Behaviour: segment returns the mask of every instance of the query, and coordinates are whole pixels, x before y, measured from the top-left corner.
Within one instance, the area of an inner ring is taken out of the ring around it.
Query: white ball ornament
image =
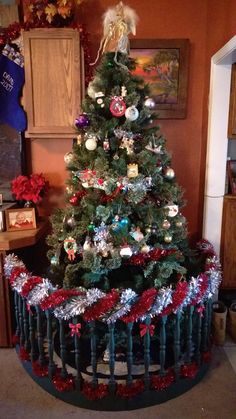
[[[155,105],[155,101],[151,98],[147,98],[144,103],[144,104],[147,108],[151,110],[152,109],[154,109],[156,104]]]
[[[92,151],[96,149],[97,147],[97,140],[95,136],[91,137],[89,137],[85,142],[85,146],[87,150]]]
[[[167,233],[164,237],[164,241],[167,243],[171,243],[172,241],[172,235]]]
[[[122,246],[122,247],[120,251],[120,256],[126,258],[128,258],[132,256],[132,252],[133,253],[131,248],[129,247],[131,246],[126,245]]]
[[[131,121],[131,122],[136,120],[137,119],[139,115],[139,111],[138,110],[135,106],[131,106],[127,108],[125,112],[125,116],[127,120]]]
[[[170,167],[166,168],[166,169],[164,173],[165,178],[169,180],[171,180],[175,177],[175,173],[173,169]]]
[[[174,205],[169,205],[165,206],[165,208],[167,211],[167,216],[171,217],[171,218],[176,216],[178,214],[179,208],[178,210],[178,205],[172,204]]]

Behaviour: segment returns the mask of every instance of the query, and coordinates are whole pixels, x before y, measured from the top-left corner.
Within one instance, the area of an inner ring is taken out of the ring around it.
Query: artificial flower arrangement
[[[42,174],[32,174],[29,176],[23,176],[21,175],[15,178],[11,183],[11,189],[12,193],[17,201],[30,201],[35,204],[39,203],[42,199],[43,194],[47,191],[48,183]]]
[[[43,0],[24,0],[24,21],[39,26],[46,27],[50,26],[59,27],[67,26],[72,20],[77,6],[79,6],[84,0],[53,0],[49,1]]]

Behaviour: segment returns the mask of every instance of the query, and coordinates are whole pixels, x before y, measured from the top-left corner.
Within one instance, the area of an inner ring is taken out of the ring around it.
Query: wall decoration
[[[6,223],[7,231],[14,231],[27,230],[34,229],[36,228],[36,224],[35,209],[33,208],[16,208],[12,209],[7,209],[6,212]]]
[[[153,109],[160,119],[180,119],[186,117],[187,88],[188,80],[189,43],[189,39],[163,39],[141,40],[135,39],[131,41],[131,57],[136,59],[137,65],[134,74],[144,77],[144,81],[150,84],[151,92],[150,96],[155,102]]]

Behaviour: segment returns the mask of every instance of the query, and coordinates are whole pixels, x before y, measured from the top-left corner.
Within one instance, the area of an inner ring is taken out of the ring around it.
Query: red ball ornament
[[[120,117],[124,115],[126,110],[126,105],[122,97],[116,96],[112,99],[112,101],[110,105],[110,110],[113,116],[118,117]]]
[[[75,206],[76,204],[77,206],[78,201],[78,197],[75,195],[73,195],[69,200],[70,204]]]

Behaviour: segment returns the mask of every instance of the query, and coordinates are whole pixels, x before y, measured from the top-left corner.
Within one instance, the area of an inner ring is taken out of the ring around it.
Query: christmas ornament
[[[167,219],[165,219],[162,224],[162,228],[168,230],[170,228],[171,224]]]
[[[80,133],[76,138],[76,144],[80,146],[82,144],[83,140],[82,136]]]
[[[76,206],[78,203],[78,199],[76,195],[73,195],[69,200],[70,204],[74,206]]]
[[[55,256],[52,256],[50,261],[51,265],[54,265],[55,266],[59,264],[59,262],[58,257],[54,255]]]
[[[120,145],[119,148],[124,149],[128,150],[127,151],[127,155],[129,155],[133,154],[134,148],[134,140],[132,138],[124,137],[123,137]]]
[[[124,97],[127,95],[127,90],[125,86],[122,86],[121,89],[121,96]]]
[[[179,228],[181,228],[183,225],[183,221],[182,220],[178,220],[175,222],[175,226]]]
[[[92,247],[91,244],[91,240],[89,236],[87,236],[83,245],[83,250],[86,251],[91,251]]]
[[[85,113],[81,114],[75,119],[75,125],[76,127],[81,129],[86,127],[89,126],[90,122],[88,115]]]
[[[85,146],[87,150],[92,151],[96,149],[97,147],[97,141],[98,141],[97,137],[93,134],[88,134],[86,137]]]
[[[120,228],[119,217],[117,214],[112,220],[112,225],[111,227],[113,231],[118,231]]]
[[[156,167],[158,168],[156,169],[159,174],[162,170],[162,164],[161,160],[157,160]]]
[[[173,217],[175,217],[178,213],[178,205],[172,204],[174,205],[168,205],[163,208],[166,208],[167,212],[167,215],[172,218]]]
[[[64,240],[64,248],[68,256],[68,258],[71,262],[72,261],[75,259],[75,254],[77,251],[78,247],[74,238],[70,237],[68,237],[68,238]]]
[[[140,227],[136,227],[132,229],[134,230],[130,232],[130,234],[134,239],[134,240],[139,242],[140,241],[144,238],[144,236],[140,229]]]
[[[131,257],[133,252],[132,251],[131,247],[129,245],[125,245],[121,247],[120,253],[121,257],[127,258]]]
[[[127,217],[125,217],[121,219],[120,222],[121,226],[123,227],[127,227],[128,226],[130,221],[129,220]]]
[[[95,226],[93,222],[91,222],[88,226],[88,231],[93,232],[95,228]]]
[[[164,241],[167,243],[171,243],[172,239],[172,235],[167,233],[166,233],[164,237]]]
[[[122,97],[123,96],[114,96],[112,100],[110,106],[110,110],[113,116],[118,117],[120,117],[124,115],[126,110],[126,105]]]
[[[169,180],[171,180],[175,177],[175,173],[173,169],[170,167],[169,167],[165,169],[164,172],[164,177]]]
[[[103,147],[104,151],[109,151],[110,149],[109,139],[108,141],[107,137],[103,142]]]
[[[114,160],[118,160],[119,158],[119,157],[118,153],[115,153],[113,157]]]
[[[73,192],[73,187],[70,185],[69,184],[66,188],[67,195],[68,194],[72,194]]]
[[[155,108],[155,104],[156,105],[154,100],[151,98],[147,98],[146,100],[145,98],[144,104],[147,108],[151,110]]]
[[[71,164],[73,160],[73,158],[74,156],[72,152],[67,152],[64,156],[64,161],[66,164],[67,165]]]
[[[72,229],[76,226],[76,222],[74,216],[75,215],[71,215],[66,221],[67,226],[71,228]]]
[[[146,244],[141,247],[141,252],[144,253],[148,253],[150,250],[150,246],[149,246]]]
[[[153,177],[149,176],[145,178],[144,181],[145,185],[148,191],[149,190],[150,190],[152,186],[152,178]]]
[[[95,93],[95,98],[98,105],[102,108],[105,106],[104,102],[104,98],[105,96],[103,92],[97,92],[99,93]]]
[[[145,227],[145,232],[148,234],[152,233],[151,232],[151,225],[149,225]]]
[[[138,176],[138,164],[132,163],[134,164],[128,164],[127,169],[127,176],[130,178],[134,178]]]
[[[139,112],[137,108],[133,105],[129,107],[128,107],[125,112],[125,116],[127,120],[131,121],[131,122],[136,120],[138,118],[139,114]]]
[[[157,224],[153,223],[151,227],[151,231],[154,235],[157,231]]]

